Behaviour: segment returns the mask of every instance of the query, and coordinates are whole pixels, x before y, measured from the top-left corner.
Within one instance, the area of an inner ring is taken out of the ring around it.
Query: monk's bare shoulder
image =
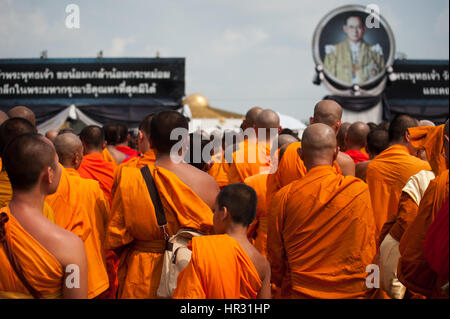
[[[353,160],[349,155],[342,152],[339,152],[337,156],[336,161],[338,164],[344,176],[355,176],[355,164]]]
[[[366,162],[361,162],[356,164],[355,169],[355,176],[360,179],[364,181],[366,181],[366,173],[368,165],[370,161],[364,161]]]

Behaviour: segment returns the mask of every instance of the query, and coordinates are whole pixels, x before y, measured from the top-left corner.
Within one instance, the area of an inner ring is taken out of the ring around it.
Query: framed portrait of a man
[[[381,15],[372,13],[362,6],[352,5],[333,10],[322,19],[316,29],[313,41],[313,52],[316,65],[322,65],[326,77],[335,83],[343,87],[350,87],[356,84],[362,87],[367,86],[379,81],[385,74],[387,67],[393,64],[395,53],[395,41],[390,27]]]

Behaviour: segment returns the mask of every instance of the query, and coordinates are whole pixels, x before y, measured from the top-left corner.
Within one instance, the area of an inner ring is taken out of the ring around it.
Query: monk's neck
[[[116,145],[116,146],[123,147],[128,147],[128,142],[125,142],[121,143]]]
[[[84,155],[87,156],[85,155],[96,154],[96,153],[101,154],[102,152],[102,150],[98,149],[89,149],[91,150],[86,150]]]
[[[243,226],[234,224],[230,224],[227,228],[226,233],[227,234],[235,239],[239,242],[244,241],[248,241],[247,232],[248,234],[248,228]]]
[[[333,166],[333,163],[331,163],[327,160],[319,161],[319,160],[313,163],[308,163],[304,162],[307,172],[308,172],[313,169],[320,166]]]
[[[36,189],[28,192],[24,192],[18,191],[13,190],[13,194],[11,202],[10,201],[9,206],[13,215],[18,214],[22,215],[26,213],[27,214],[33,214],[42,215],[46,195],[41,193]]]
[[[363,148],[362,146],[354,145],[349,145],[351,146],[347,146],[346,151],[351,150],[355,150],[359,151]]]

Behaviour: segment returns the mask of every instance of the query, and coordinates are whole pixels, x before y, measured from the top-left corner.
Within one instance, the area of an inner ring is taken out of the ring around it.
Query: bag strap
[[[19,279],[32,296],[36,299],[44,299],[40,292],[33,288],[24,275],[21,267],[11,249],[10,244],[6,238],[6,234],[4,230],[4,225],[9,219],[5,212],[0,215],[0,228],[2,229],[0,238],[0,242],[2,242],[5,252],[10,264],[12,267],[15,273]]]
[[[166,228],[167,222],[163,206],[152,175],[147,165],[140,169],[142,175],[144,179],[153,204],[158,225],[162,229],[165,240],[168,240],[169,238]]]

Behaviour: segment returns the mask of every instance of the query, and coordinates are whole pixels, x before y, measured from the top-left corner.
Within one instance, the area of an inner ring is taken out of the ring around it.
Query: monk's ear
[[[310,117],[309,121],[311,126],[312,125],[314,124],[314,118],[312,117]]]
[[[278,134],[280,134],[282,130],[282,126],[280,125],[278,128]]]
[[[102,149],[106,148],[107,144],[107,143],[105,140],[102,147]]]
[[[140,129],[138,132],[138,140],[140,140],[141,141],[144,137],[144,135]]]
[[[333,156],[333,162],[336,161],[338,155],[340,150],[339,146],[336,146]]]
[[[411,139],[408,129],[407,131],[406,129],[405,133],[404,138],[407,143],[410,143]]]

